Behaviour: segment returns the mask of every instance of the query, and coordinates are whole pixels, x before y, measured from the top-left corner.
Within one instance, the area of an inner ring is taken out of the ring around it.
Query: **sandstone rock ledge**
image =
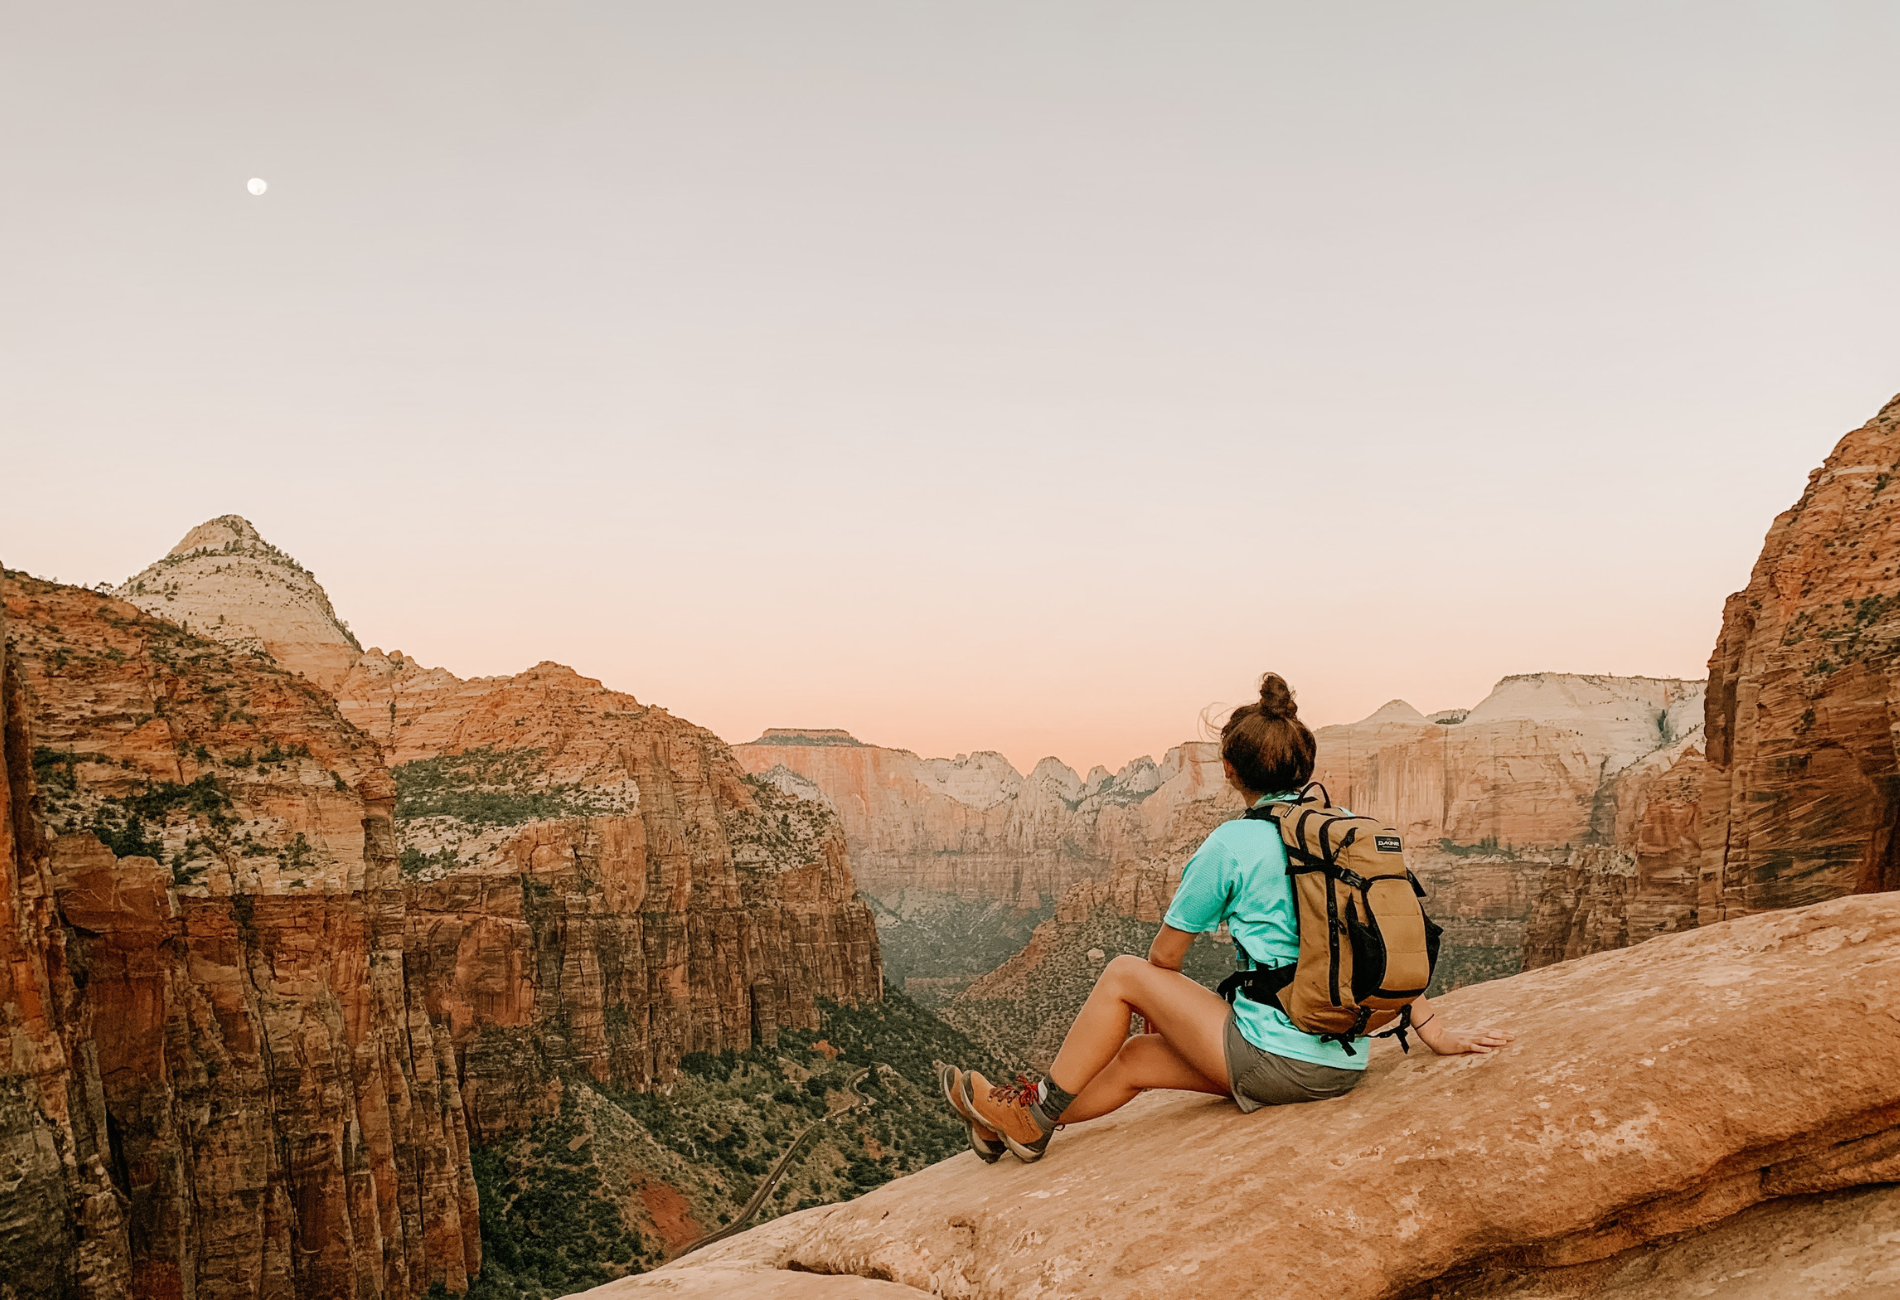
[[[1663,1295],[1726,1294],[1694,1260],[1721,1234],[1760,1244],[1780,1216],[1826,1238],[1829,1209],[1816,1195],[1900,1180],[1900,895],[1862,896],[1746,918],[1462,990],[1443,1000],[1459,1021],[1513,1028],[1520,1041],[1493,1057],[1438,1058],[1381,1047],[1366,1083],[1345,1099],[1240,1116],[1226,1101],[1153,1093],[1110,1118],[1062,1132],[1041,1164],[983,1166],[966,1153],[849,1203],[788,1216],[659,1271],[585,1293],[600,1300],[657,1296],[997,1300],[1195,1295],[1367,1300],[1377,1297],[1647,1294],[1637,1275],[1678,1279]],[[1757,1251],[1793,1295],[1886,1295],[1895,1284],[1834,1272],[1801,1284],[1801,1267],[1766,1246]],[[1900,1253],[1891,1225],[1851,1248],[1864,1260]],[[1896,1219],[1886,1191],[1868,1190],[1866,1212]]]

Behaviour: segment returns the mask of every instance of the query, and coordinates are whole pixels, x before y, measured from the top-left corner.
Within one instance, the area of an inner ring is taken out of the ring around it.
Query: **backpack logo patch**
[[[1375,847],[1378,852],[1384,852],[1397,853],[1402,851],[1401,837],[1393,835],[1376,835],[1375,840]]]

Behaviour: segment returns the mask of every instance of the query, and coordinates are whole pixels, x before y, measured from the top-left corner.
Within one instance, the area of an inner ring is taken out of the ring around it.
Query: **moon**
[[[246,188],[252,196],[262,196],[268,188],[266,180],[254,177],[247,182]]]

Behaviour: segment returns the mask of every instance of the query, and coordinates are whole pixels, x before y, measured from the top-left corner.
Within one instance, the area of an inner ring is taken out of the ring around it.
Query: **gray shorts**
[[[1268,1106],[1340,1097],[1351,1090],[1363,1077],[1364,1071],[1309,1063],[1267,1052],[1248,1041],[1242,1034],[1231,1008],[1224,1033],[1224,1050],[1232,1097],[1243,1114]]]

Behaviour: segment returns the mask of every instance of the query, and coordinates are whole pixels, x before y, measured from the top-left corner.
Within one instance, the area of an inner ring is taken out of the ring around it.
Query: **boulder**
[[[796,1296],[860,1296],[865,1279],[955,1300],[1196,1295],[1365,1300],[1423,1295],[1556,1295],[1587,1272],[1590,1287],[1668,1267],[1697,1271],[1684,1246],[1712,1227],[1774,1254],[1759,1228],[1782,1206],[1744,1214],[1763,1203],[1900,1180],[1900,896],[1874,894],[1739,919],[1457,991],[1440,1004],[1459,1023],[1513,1029],[1518,1042],[1493,1055],[1440,1058],[1380,1045],[1365,1083],[1343,1099],[1241,1115],[1227,1101],[1180,1093],[1151,1093],[1112,1116],[1061,1132],[1043,1163],[983,1165],[966,1153],[848,1203],[792,1215],[666,1267],[585,1293],[602,1299],[681,1295],[769,1296],[797,1272]],[[1625,1288],[1626,1295],[1715,1293],[1700,1283],[1671,1292]],[[1876,1256],[1892,1242],[1876,1233],[1853,1249]],[[1824,1214],[1808,1227],[1831,1241]]]

